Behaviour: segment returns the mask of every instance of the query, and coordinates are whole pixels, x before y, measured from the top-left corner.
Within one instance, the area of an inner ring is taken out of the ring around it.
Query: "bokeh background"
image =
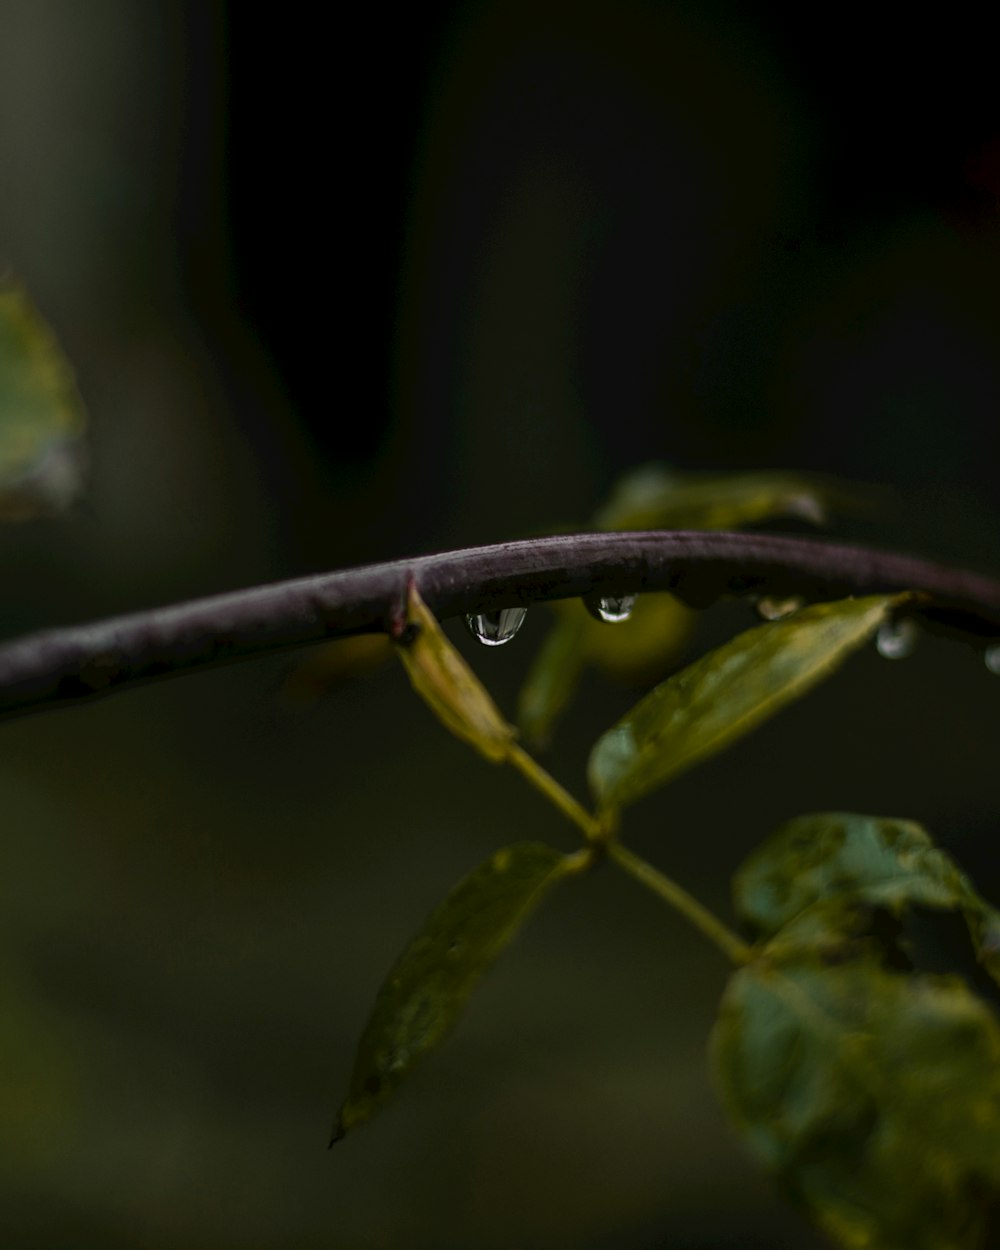
[[[31,290],[73,359],[92,418],[90,490],[75,514],[0,531],[5,635],[321,569],[583,523],[621,470],[652,459],[696,469],[807,468],[890,486],[893,506],[840,532],[999,573],[1000,123],[988,7],[959,2],[921,16],[909,6],[460,0],[396,10],[114,0],[0,0],[0,254]],[[604,871],[556,894],[483,987],[459,1030],[383,1116],[327,1154],[326,1136],[377,982],[414,928],[455,879],[508,839],[575,840],[538,798],[438,730],[393,665],[319,682],[337,662],[283,657],[244,664],[3,725],[0,761],[0,1224],[6,1246],[165,1250],[682,1250],[820,1245],[730,1135],[707,1078],[704,1048],[726,971],[716,953],[631,882]],[[922,819],[996,900],[1000,683],[961,645],[928,639],[901,665],[866,654],[808,700],[629,815],[632,844],[725,912],[730,870],[781,819],[830,807]],[[592,677],[551,752],[550,768],[581,791],[586,747],[636,696]],[[537,611],[512,646],[489,654],[453,633],[507,710],[546,624]],[[745,607],[707,612],[695,651],[748,624]]]

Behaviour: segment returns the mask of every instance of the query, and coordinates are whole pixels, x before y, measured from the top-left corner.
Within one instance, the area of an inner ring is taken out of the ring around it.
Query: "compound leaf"
[[[874,596],[812,605],[783,620],[767,623],[745,632],[668,679],[649,694],[594,744],[587,771],[593,792],[603,808],[629,804],[739,738],[827,677],[872,635],[902,598],[898,596]]]
[[[473,989],[553,883],[572,869],[573,858],[545,845],[525,842],[505,847],[459,882],[411,941],[382,984],[358,1048],[348,1094],[336,1121],[334,1141],[366,1119],[392,1094],[420,1056],[438,1044],[454,1024]]]
[[[74,500],[80,489],[83,462],[82,439],[85,417],[72,372],[51,331],[18,285],[0,280],[0,518],[17,520],[61,510]]]

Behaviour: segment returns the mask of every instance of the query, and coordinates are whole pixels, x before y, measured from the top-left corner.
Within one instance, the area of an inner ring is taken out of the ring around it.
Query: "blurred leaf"
[[[64,1039],[65,1023],[56,1018],[25,972],[5,956],[0,959],[0,1071],[0,1171],[19,1178],[23,1185],[29,1172],[51,1168],[74,1140],[81,1112],[78,1074]]]
[[[393,1092],[420,1056],[440,1042],[455,1022],[470,993],[549,888],[570,866],[572,858],[542,844],[518,843],[501,850],[462,880],[450,893],[403,952],[382,985],[358,1049],[347,1098],[340,1111],[334,1133],[334,1140],[367,1119]]]
[[[779,828],[745,862],[734,877],[734,900],[739,917],[761,936],[770,936],[810,905],[823,898],[843,892],[898,913],[906,904],[944,908],[959,906],[969,894],[971,885],[947,854],[937,849],[924,829],[913,822],[844,813],[819,813],[793,819]]]
[[[547,744],[554,723],[569,701],[586,661],[585,633],[588,627],[588,617],[582,604],[574,604],[577,610],[571,613],[561,613],[538,653],[520,690],[517,717],[519,727],[529,741],[536,744]]]
[[[51,331],[19,287],[0,281],[0,519],[23,519],[64,509],[79,493],[83,464],[82,439],[85,417],[71,370]]]
[[[340,683],[372,670],[391,658],[392,645],[386,634],[360,634],[339,639],[310,648],[307,656],[292,669],[282,683],[280,694],[286,705],[302,707],[315,704]]]
[[[738,474],[681,473],[661,464],[650,464],[638,468],[618,481],[607,503],[595,515],[598,528],[608,530],[683,529],[734,529],[782,518],[796,518],[817,525],[826,525],[833,510],[857,511],[871,508],[870,492],[812,475],[777,472]]]
[[[415,586],[411,584],[408,597],[406,626],[397,642],[397,649],[415,689],[450,731],[473,746],[491,762],[500,762],[507,758],[516,730],[506,722],[487,691],[443,633],[435,618],[423,602]]]
[[[1000,1184],[1000,1028],[991,1010],[957,977],[901,976],[881,967],[874,952],[834,965],[785,943],[783,960],[763,957],[731,977],[713,1034],[711,1051],[715,1075],[725,1106],[752,1149],[831,1236],[845,1246],[889,1250],[971,1250],[983,1243],[985,1198]]]
[[[886,909],[898,915],[907,907],[924,907],[963,912],[977,956],[996,981],[1000,981],[1000,913],[979,895],[972,883],[948,854],[936,847],[928,833],[914,822],[845,813],[820,813],[799,817],[778,828],[744,863],[733,878],[734,903],[740,919],[764,939],[809,910],[818,900],[839,898]]]
[[[658,686],[595,743],[587,768],[592,789],[603,808],[631,803],[698,762],[719,751],[816,685],[873,635],[901,597],[875,596],[812,605],[785,619],[760,625],[714,650]]]
[[[535,742],[546,743],[556,720],[572,696],[580,671],[591,663],[621,681],[640,684],[661,676],[689,639],[695,614],[667,593],[639,595],[629,619],[613,625],[594,619],[580,600],[569,600],[553,605],[558,618],[529,671],[519,697],[518,722],[527,739]]]

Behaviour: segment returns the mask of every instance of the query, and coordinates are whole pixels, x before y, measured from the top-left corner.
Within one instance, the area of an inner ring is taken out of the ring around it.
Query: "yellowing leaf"
[[[19,286],[0,282],[0,519],[22,519],[63,509],[77,496],[81,485],[84,413],[71,370],[52,333]]]
[[[450,731],[473,746],[491,762],[501,762],[507,758],[516,731],[506,722],[490,696],[461,656],[448,640],[433,615],[423,602],[415,586],[411,584],[407,603],[407,626],[397,643],[397,650],[415,689]]]
[[[347,1099],[340,1111],[334,1131],[334,1141],[366,1119],[392,1094],[421,1055],[439,1043],[454,1024],[471,992],[553,883],[573,868],[574,859],[540,843],[516,843],[501,850],[461,881],[429,918],[398,959],[382,985],[358,1048]]]
[[[658,686],[595,744],[587,768],[592,790],[603,808],[631,803],[708,756],[718,752],[812,688],[871,637],[901,599],[897,596],[877,596],[812,605],[785,619],[753,628],[708,654]]]

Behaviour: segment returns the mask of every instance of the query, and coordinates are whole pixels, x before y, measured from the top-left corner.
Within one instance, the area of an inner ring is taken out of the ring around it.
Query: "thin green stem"
[[[601,841],[602,830],[597,820],[536,761],[516,743],[512,743],[506,759],[537,789],[542,793],[574,823],[579,827],[589,842]]]
[[[616,841],[607,843],[607,854],[633,877],[662,898],[722,951],[730,961],[736,964],[746,964],[752,957],[752,948],[725,925],[701,903],[678,884]]]

